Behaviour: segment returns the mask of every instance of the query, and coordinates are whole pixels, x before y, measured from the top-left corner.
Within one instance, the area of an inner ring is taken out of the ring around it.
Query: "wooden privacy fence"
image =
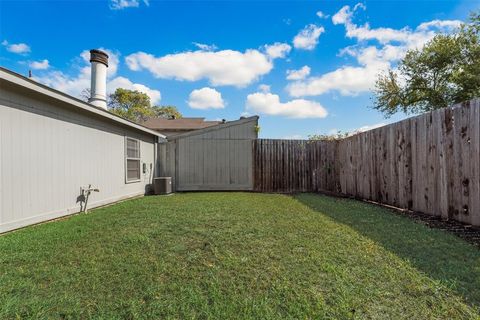
[[[259,139],[254,141],[254,190],[264,192],[281,192],[285,193],[300,192],[323,191],[330,191],[334,192],[339,191],[339,186],[336,177],[338,174],[338,165],[336,168],[335,155],[337,151],[337,142],[324,141],[288,140],[264,139]]]
[[[456,220],[480,226],[480,100],[474,100],[448,108],[441,109],[362,133],[337,141],[270,140],[262,139],[254,142],[254,190],[265,192],[287,192],[326,191],[374,201]]]

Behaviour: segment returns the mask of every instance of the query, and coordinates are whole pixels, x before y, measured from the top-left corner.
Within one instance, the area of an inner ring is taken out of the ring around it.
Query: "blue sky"
[[[383,2],[289,1],[240,2],[228,1],[205,2],[197,1],[184,2],[172,1],[117,0],[111,1],[0,1],[0,65],[25,75],[32,69],[34,79],[76,96],[90,84],[86,49],[103,48],[112,56],[109,71],[108,90],[125,87],[146,92],[159,104],[176,105],[185,116],[203,116],[209,119],[236,119],[243,115],[260,114],[261,137],[277,138],[305,138],[310,134],[364,129],[404,118],[401,114],[385,120],[379,112],[370,108],[370,89],[377,73],[395,65],[407,49],[420,47],[437,32],[450,32],[468,17],[469,12],[479,7],[478,1],[387,1]]]

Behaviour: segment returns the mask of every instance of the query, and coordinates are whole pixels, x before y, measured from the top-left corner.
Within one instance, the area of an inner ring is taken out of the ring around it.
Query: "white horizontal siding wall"
[[[100,193],[92,193],[88,203],[89,208],[110,203],[121,199],[144,194],[146,186],[151,183],[152,178],[155,153],[155,136],[140,131],[85,112],[81,112],[69,105],[20,87],[1,85],[0,90],[0,232],[74,213],[80,211],[80,204],[77,199],[80,195],[80,188],[90,184],[100,189]],[[141,140],[141,161],[147,164],[147,172],[143,174],[139,183],[125,183],[125,135]]]

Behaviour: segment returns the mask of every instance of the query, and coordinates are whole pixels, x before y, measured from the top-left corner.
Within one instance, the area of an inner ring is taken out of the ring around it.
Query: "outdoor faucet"
[[[93,192],[99,192],[101,191],[97,188],[92,188],[92,186],[90,183],[87,188],[82,187],[81,190],[81,194],[84,198],[85,199],[83,208],[84,209],[80,211],[87,213],[87,209],[88,199],[92,191]]]

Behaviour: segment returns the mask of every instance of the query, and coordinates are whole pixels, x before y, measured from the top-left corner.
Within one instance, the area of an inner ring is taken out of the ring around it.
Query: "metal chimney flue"
[[[95,49],[90,50],[91,74],[91,89],[89,101],[92,105],[105,109],[107,109],[106,94],[106,82],[107,76],[108,60],[109,56],[105,52]]]

